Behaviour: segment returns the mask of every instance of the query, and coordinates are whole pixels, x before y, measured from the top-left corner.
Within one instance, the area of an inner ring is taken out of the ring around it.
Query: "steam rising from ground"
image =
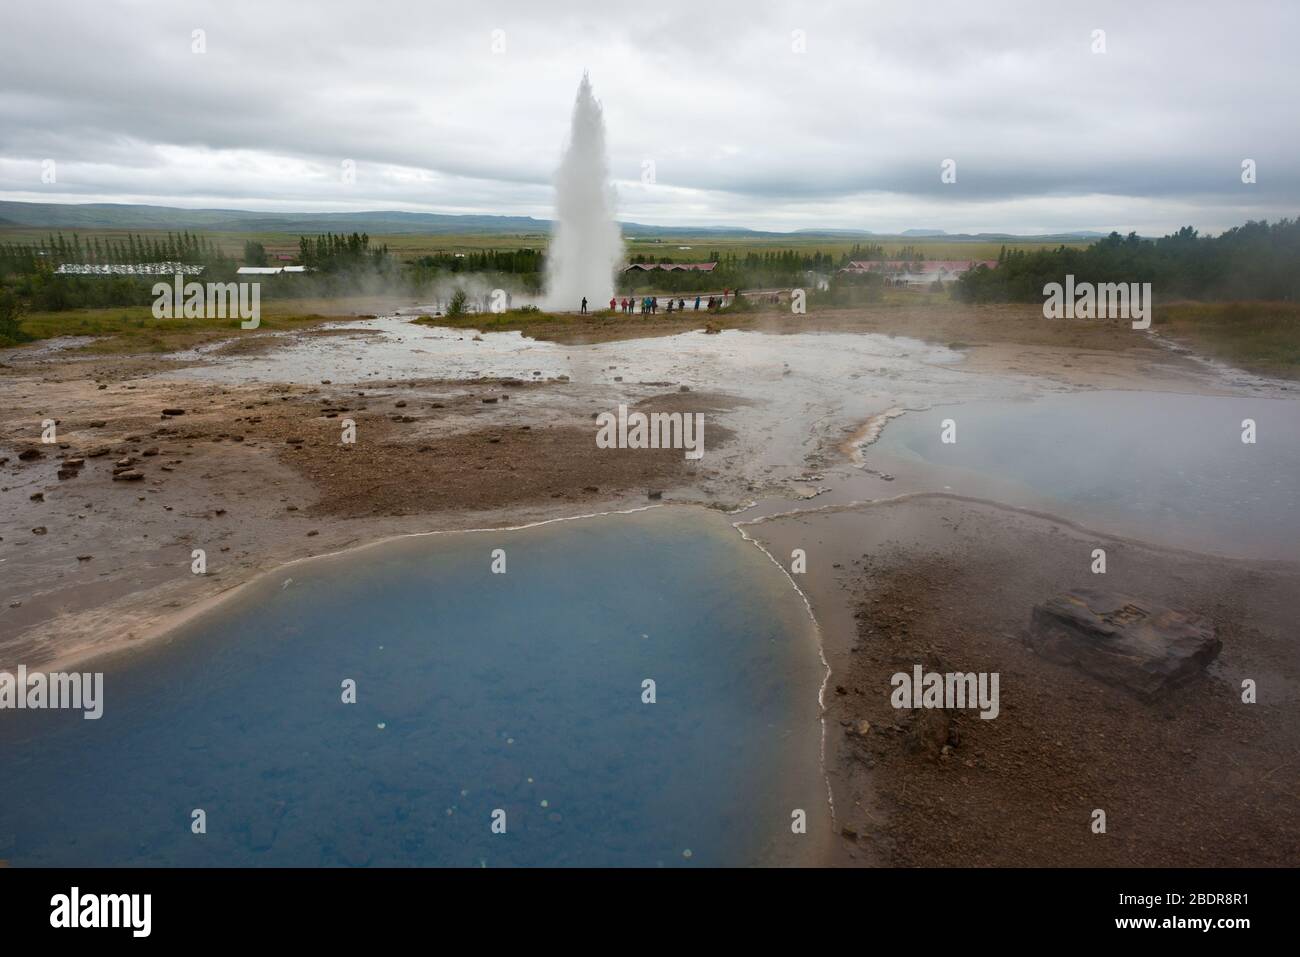
[[[547,256],[546,309],[576,311],[585,295],[591,309],[606,308],[615,291],[614,273],[623,256],[621,232],[614,218],[614,193],[609,183],[602,109],[592,94],[588,76],[584,73],[578,89],[572,117],[571,135],[556,176],[556,221]]]

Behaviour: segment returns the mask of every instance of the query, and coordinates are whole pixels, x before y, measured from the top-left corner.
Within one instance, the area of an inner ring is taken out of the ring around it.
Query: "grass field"
[[[1266,375],[1300,380],[1300,303],[1284,302],[1247,302],[1213,303],[1183,302],[1156,308],[1152,323],[1163,334],[1181,341],[1197,352],[1236,367]]]
[[[239,318],[221,319],[191,318],[155,319],[150,305],[29,313],[22,318],[21,329],[36,340],[65,336],[94,336],[95,340],[82,347],[80,351],[99,353],[165,353],[240,334],[242,330]],[[262,305],[258,331],[286,330],[349,316],[372,314],[381,307],[374,298],[326,300],[308,299],[276,301]]]

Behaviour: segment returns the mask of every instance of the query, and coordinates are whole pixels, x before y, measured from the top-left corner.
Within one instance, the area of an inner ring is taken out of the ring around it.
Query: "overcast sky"
[[[294,211],[402,210],[552,216],[552,178],[567,131],[574,93],[585,68],[604,107],[620,219],[667,225],[737,225],[769,229],[848,227],[887,232],[919,227],[1027,233],[1085,229],[1162,233],[1189,223],[1204,231],[1300,213],[1300,4],[1289,0],[1070,2],[813,2],[481,0],[455,2],[127,2],[7,2],[0,17],[0,199],[124,203]],[[1257,183],[1241,183],[1244,159],[1257,163]],[[941,183],[941,163],[956,163],[956,183]],[[41,182],[44,160],[54,160],[55,183]],[[194,53],[193,31],[203,29],[207,52]],[[1093,52],[1095,30],[1104,30],[1105,53]],[[344,161],[354,163],[355,180],[345,183]],[[641,181],[650,162],[655,182]]]

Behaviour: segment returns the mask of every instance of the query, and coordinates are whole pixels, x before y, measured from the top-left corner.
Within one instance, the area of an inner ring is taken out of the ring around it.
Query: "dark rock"
[[[1045,658],[1074,666],[1104,682],[1126,688],[1149,700],[1199,674],[1218,655],[1222,644],[1210,622],[1198,616],[1120,594],[1082,588],[1034,606],[1028,639],[1031,647]]]
[[[107,425],[106,420],[93,420],[89,423],[89,427],[94,428],[101,428]]]
[[[28,448],[19,453],[18,457],[20,461],[30,461],[38,459],[42,457],[42,454],[40,450],[35,448]]]
[[[185,410],[178,408],[166,408],[162,410],[162,416],[179,416],[185,414]]]

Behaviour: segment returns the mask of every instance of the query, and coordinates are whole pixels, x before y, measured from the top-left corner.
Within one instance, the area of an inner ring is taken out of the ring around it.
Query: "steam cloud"
[[[556,222],[547,257],[546,309],[576,311],[585,295],[592,310],[606,307],[615,290],[614,273],[623,256],[622,236],[614,217],[615,195],[610,185],[602,108],[593,96],[588,75],[584,73],[576,95],[570,138],[556,176]]]

